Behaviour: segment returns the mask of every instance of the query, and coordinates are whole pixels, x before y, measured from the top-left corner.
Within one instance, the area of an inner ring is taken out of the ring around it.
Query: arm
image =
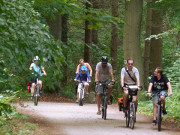
[[[168,82],[167,84],[169,91],[168,97],[169,95],[169,97],[172,96],[172,88],[170,82]]]
[[[147,95],[148,96],[150,97],[151,95],[151,91],[153,84],[154,83],[149,83],[149,85]]]
[[[90,78],[89,74],[87,74],[88,82],[91,82],[91,78]]]
[[[113,72],[112,74],[112,70],[110,71],[109,72],[109,73],[111,77],[112,82],[115,82]]]
[[[92,77],[92,69],[89,63],[87,63],[87,68],[89,69],[90,73],[90,75],[88,76]]]
[[[99,81],[98,78],[99,71],[97,70],[96,69],[95,78],[95,82],[98,82]]]
[[[77,68],[75,73],[78,74],[80,69],[80,64],[78,64]]]
[[[32,63],[29,68],[29,70],[32,70],[33,64],[34,63]]]
[[[74,81],[78,81],[77,80],[79,77],[79,73],[78,73],[75,78]]]
[[[42,67],[43,75],[46,75],[46,72],[44,67]]]

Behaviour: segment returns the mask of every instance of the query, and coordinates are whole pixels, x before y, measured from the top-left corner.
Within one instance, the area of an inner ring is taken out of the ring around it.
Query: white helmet
[[[35,56],[33,60],[39,60],[41,59],[37,56]]]

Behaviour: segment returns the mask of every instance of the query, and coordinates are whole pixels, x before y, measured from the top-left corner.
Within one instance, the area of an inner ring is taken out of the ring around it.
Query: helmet
[[[81,66],[80,70],[82,71],[86,71],[87,70],[86,66]]]
[[[38,56],[35,56],[33,60],[40,60]]]
[[[107,63],[108,61],[108,60],[107,56],[102,56],[101,60],[103,64],[104,63]]]

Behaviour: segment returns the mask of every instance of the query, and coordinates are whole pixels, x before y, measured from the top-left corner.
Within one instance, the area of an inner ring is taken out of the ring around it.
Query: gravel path
[[[78,104],[72,103],[65,103],[43,102],[39,102],[38,106],[34,106],[32,102],[28,102],[23,104],[25,107],[18,106],[18,111],[27,115],[34,119],[34,122],[39,124],[46,128],[47,132],[47,134],[52,135],[155,135],[153,134],[160,135],[180,135],[180,130],[174,129],[170,126],[166,127],[164,126],[163,125],[161,133],[157,131],[157,126],[152,127],[151,122],[151,118],[148,117],[144,115],[137,114],[137,122],[135,123],[135,127],[133,130],[125,126],[125,120],[124,115],[123,113],[118,111],[118,107],[117,104],[115,104],[108,106],[107,115],[107,120],[103,120],[100,115],[96,115],[97,109],[97,108],[96,104],[84,104],[84,106],[79,106]]]

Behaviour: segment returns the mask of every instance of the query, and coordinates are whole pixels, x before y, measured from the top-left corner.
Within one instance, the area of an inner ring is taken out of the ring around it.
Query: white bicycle
[[[78,84],[79,83],[77,91],[79,94],[79,105],[82,106],[83,106],[85,94],[85,90],[84,83],[85,82],[87,81],[83,81],[77,80]]]

